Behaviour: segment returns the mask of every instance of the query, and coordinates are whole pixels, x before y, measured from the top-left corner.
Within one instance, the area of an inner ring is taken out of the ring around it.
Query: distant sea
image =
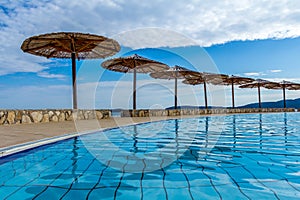
[[[121,109],[113,109],[112,112],[112,117],[120,117],[121,115]]]
[[[283,108],[284,102],[283,104],[283,100],[279,100],[281,101],[271,102],[262,102],[262,108]],[[299,109],[300,107],[300,98],[296,99],[291,100],[291,99],[286,100],[286,107],[288,108],[292,108]],[[241,106],[236,106],[236,108],[258,108],[259,106],[259,104],[257,103],[252,103],[250,104],[249,104]],[[206,107],[200,106],[178,106],[178,109],[194,109],[198,108],[202,109]],[[213,107],[209,106],[208,108],[225,108],[227,107]],[[165,109],[174,109],[174,107],[169,107]],[[231,108],[230,105],[228,108]]]

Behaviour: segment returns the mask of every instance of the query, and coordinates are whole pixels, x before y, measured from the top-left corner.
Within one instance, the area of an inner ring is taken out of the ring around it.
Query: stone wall
[[[146,109],[136,110],[122,110],[121,113],[121,117],[142,117],[163,116],[172,116],[191,115],[197,115],[218,114],[223,114],[244,113],[249,113],[270,112],[295,112],[295,109],[291,108],[285,108],[287,109],[281,108],[260,108],[262,109],[256,108],[252,108],[254,109],[185,109],[179,110],[181,109],[163,110],[150,110]]]
[[[35,123],[54,122],[71,121],[73,120],[73,110],[0,110],[0,125],[7,124],[22,124]],[[74,115],[78,120],[99,119],[103,119],[111,117],[111,110],[77,110],[77,111]]]
[[[102,119],[111,118],[111,110],[77,110],[73,115],[73,110],[0,110],[0,125],[9,124],[19,124],[38,123],[57,122],[68,121],[72,121],[74,116],[75,116],[77,120]],[[194,115],[221,114],[244,113],[272,112],[293,112],[296,110],[292,108],[282,109],[284,108],[266,108],[260,109],[255,109],[189,109],[165,110],[161,109],[153,110],[146,109],[136,110],[125,110],[121,111],[121,117],[143,117],[166,116],[171,116]]]

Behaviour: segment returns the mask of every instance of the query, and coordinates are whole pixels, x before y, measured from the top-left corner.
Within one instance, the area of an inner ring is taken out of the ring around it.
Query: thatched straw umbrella
[[[132,56],[116,58],[108,60],[102,63],[101,66],[106,69],[113,71],[125,73],[133,73],[133,108],[135,111],[136,107],[136,73],[150,73],[169,69],[169,66],[160,62],[156,61],[134,54]]]
[[[228,77],[228,76],[223,74],[209,73],[205,72],[201,73],[197,72],[195,75],[195,73],[191,74],[191,76],[187,78],[183,82],[183,83],[193,85],[203,84],[204,90],[205,107],[206,109],[208,108],[207,99],[207,83],[212,83],[214,84],[222,82],[222,81]]]
[[[213,79],[209,82],[215,85],[224,85],[228,86],[231,85],[232,97],[232,108],[235,108],[235,104],[234,89],[234,85],[241,85],[253,82],[255,80],[251,78],[250,78],[235,76],[220,75],[220,77],[216,79]]]
[[[208,108],[207,97],[207,92],[206,81],[201,77],[203,76],[199,76],[199,78],[195,79],[186,79],[182,81],[182,83],[192,85],[196,85],[203,84],[204,96],[205,106],[206,110]]]
[[[273,82],[265,80],[259,79],[257,79],[251,83],[239,86],[241,88],[258,88],[258,96],[259,104],[259,108],[261,108],[261,95],[260,88],[263,87],[268,88],[266,87],[276,86],[278,83]]]
[[[210,73],[204,72],[202,75],[202,77],[205,83],[205,91],[206,89],[206,83],[213,84],[217,85],[218,82],[218,84],[220,83],[224,80],[228,78],[228,75],[222,74]],[[207,99],[206,100],[207,102]]]
[[[177,109],[177,79],[191,78],[195,76],[195,75],[199,73],[194,71],[176,65],[176,66],[173,67],[167,70],[163,71],[156,72],[150,73],[150,75],[152,78],[161,79],[169,79],[167,80],[173,79],[175,80],[175,84],[174,88],[175,92],[174,99],[174,108]]]
[[[282,80],[284,81],[278,83],[278,84],[269,85],[265,86],[267,89],[282,89],[283,91],[283,101],[284,99],[283,103],[284,103],[283,107],[286,108],[286,89],[291,90],[300,90],[300,85],[299,83],[295,83],[287,81],[286,81]]]
[[[47,58],[65,58],[72,59],[72,71],[73,93],[73,108],[77,110],[77,96],[76,73],[76,59],[92,59],[105,58],[113,55],[120,51],[120,45],[115,40],[107,38],[103,36],[94,35],[90,34],[79,33],[65,32],[60,32],[58,33],[53,33],[40,35],[31,37],[26,39],[22,44],[21,49],[25,52],[40,56],[43,56]]]
[[[207,90],[206,83],[204,79],[186,79],[182,81],[182,83],[192,85],[196,85],[203,84],[204,94],[205,108],[208,109],[207,96]]]

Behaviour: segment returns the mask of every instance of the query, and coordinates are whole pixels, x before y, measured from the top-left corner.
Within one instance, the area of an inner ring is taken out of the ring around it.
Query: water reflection
[[[134,160],[128,156],[119,157],[119,151],[115,151],[110,161],[122,165],[118,168],[127,170],[116,170],[107,165],[92,162],[96,158],[91,154],[86,152],[86,148],[79,139],[75,138],[44,147],[47,159],[36,159],[45,157],[40,152],[36,150],[20,157],[10,157],[7,164],[2,163],[2,187],[0,187],[0,194],[15,195],[7,198],[16,199],[22,197],[46,199],[58,199],[62,195],[66,194],[65,198],[71,199],[82,198],[91,193],[90,199],[105,198],[124,198],[129,197],[140,199],[144,197],[157,199],[157,193],[170,195],[168,199],[173,199],[175,195],[187,194],[192,198],[192,194],[198,194],[198,190],[203,190],[204,196],[198,195],[195,199],[208,197],[210,191],[214,194],[211,198],[220,198],[219,193],[226,198],[230,194],[232,198],[241,199],[243,194],[237,190],[253,195],[251,199],[275,198],[270,188],[283,197],[293,199],[290,194],[295,196],[300,194],[297,185],[299,181],[299,128],[300,114],[280,113],[276,114],[261,114],[237,115],[226,116],[225,128],[214,149],[209,152],[212,142],[210,135],[216,133],[214,117],[203,117],[192,120],[182,119],[165,121],[166,129],[159,132],[153,131],[147,124],[126,127],[127,133],[120,133],[113,129],[106,133],[117,145],[136,152],[155,151],[158,145],[165,147],[164,151],[151,155],[149,161],[143,158]],[[108,149],[104,140],[95,141],[94,135],[86,135],[90,140],[90,147],[95,147],[101,157],[108,157],[103,151]],[[173,161],[163,165],[168,158]],[[26,169],[22,168],[25,162],[27,164]],[[29,166],[38,166],[28,170]],[[157,123],[152,126],[157,128]],[[157,168],[154,164],[160,164]],[[25,191],[29,194],[25,197]],[[237,197],[236,194],[242,195]]]
[[[233,133],[233,149],[237,148],[236,147],[236,141],[237,143],[236,136],[237,138],[236,133],[236,117],[234,114],[232,117],[233,119],[233,123],[232,121],[233,125],[232,123],[233,129],[232,127]]]
[[[283,126],[284,133],[285,149],[288,150],[287,146],[288,140],[288,136],[287,135],[288,131],[287,122],[287,113],[284,113],[284,117],[283,115],[284,121],[284,128]]]
[[[78,163],[77,165],[78,159],[78,152],[77,152],[79,148],[78,145],[78,137],[75,137],[73,140],[72,159],[71,157],[72,163],[72,175],[74,179],[75,182],[78,183],[78,178],[77,180],[78,175],[76,173],[77,167],[78,169]]]
[[[205,149],[208,148],[208,139],[209,141],[208,137],[209,123],[209,117],[206,117],[205,120]]]
[[[284,129],[285,143],[287,143],[287,113],[284,113],[284,128],[282,129]]]
[[[175,132],[175,137],[174,137],[176,145],[176,149],[175,153],[177,158],[179,157],[178,153],[179,151],[179,147],[178,132],[179,127],[178,123],[178,119],[175,119],[174,121],[175,127],[175,128],[174,132],[175,130],[174,134]]]
[[[276,114],[269,116],[260,113],[258,114],[254,114],[248,117],[247,120],[241,119],[236,115],[228,116],[228,120],[224,127],[228,127],[224,130],[218,141],[213,148],[213,152],[224,152],[228,151],[237,152],[243,151],[246,149],[252,148],[251,150],[260,152],[265,151],[270,151],[270,148],[275,148],[288,150],[289,139],[288,130],[289,130],[288,123],[288,113]],[[203,127],[202,131],[199,130],[192,145],[189,150],[193,156],[201,157],[205,160],[211,153],[212,152],[208,151],[211,143],[210,136],[214,133],[211,129],[215,125],[212,123],[210,123],[211,117],[204,117],[199,119],[200,127]],[[175,132],[178,131],[178,125],[175,121]],[[176,147],[182,144],[176,140]],[[283,131],[278,136],[278,129]],[[280,141],[277,141],[277,136],[281,137]],[[280,121],[284,121],[283,122],[275,124],[276,120],[280,122]],[[275,145],[270,145],[268,144],[273,141]],[[276,146],[277,142],[281,143],[281,145],[277,145]],[[230,143],[228,140],[230,137]],[[254,143],[252,142],[257,141]]]
[[[263,132],[262,125],[262,114],[259,114],[259,131],[260,141],[259,139],[260,143],[260,149],[262,149],[263,145],[263,141],[262,136]]]
[[[137,148],[138,140],[138,136],[137,125],[133,125],[133,150],[132,148],[131,152],[136,153],[138,152],[138,146]]]

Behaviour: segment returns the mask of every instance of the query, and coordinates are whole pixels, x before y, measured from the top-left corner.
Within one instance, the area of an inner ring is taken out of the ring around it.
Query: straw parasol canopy
[[[182,79],[187,78],[185,79],[190,79],[194,77],[199,75],[199,72],[197,72],[175,65],[174,67],[167,69],[169,70],[155,72],[151,73],[150,74],[151,77],[157,79],[169,79],[167,80],[173,79],[175,80],[175,84],[174,89],[175,89],[174,102],[174,106],[176,110],[177,108],[177,79]]]
[[[132,73],[134,74],[133,81],[133,108],[135,111],[136,107],[136,73],[150,73],[169,69],[169,66],[163,63],[156,61],[134,54],[132,56],[116,58],[105,61],[101,64],[102,67],[109,70],[117,72],[128,73]]]
[[[48,58],[61,58],[72,59],[72,68],[73,90],[73,108],[77,110],[77,97],[76,74],[76,59],[92,59],[105,58],[113,55],[120,51],[120,45],[115,40],[111,39],[101,36],[90,34],[71,32],[59,32],[57,33],[52,33],[35,36],[28,38],[22,43],[21,48],[24,52]]]
[[[263,87],[267,88],[268,87],[276,86],[278,83],[273,82],[265,80],[260,79],[256,79],[256,80],[251,83],[249,83],[244,85],[238,86],[241,88],[258,88],[258,96],[259,104],[259,108],[261,108],[261,99],[260,88]]]
[[[215,84],[213,85],[218,85],[223,82],[228,78],[228,75],[222,74],[212,73],[204,72],[202,75],[203,79],[207,82],[205,83]]]
[[[299,90],[300,88],[300,84],[298,83],[289,82],[287,81],[283,81],[284,85],[285,83],[285,88],[287,88],[289,90]]]
[[[235,108],[234,88],[234,85],[241,85],[253,82],[255,80],[251,78],[242,77],[238,76],[233,76],[235,75],[229,76],[220,74],[219,77],[220,78],[213,79],[209,82],[215,85],[224,85],[228,86],[231,85],[232,97],[232,108]]]
[[[196,83],[201,85],[203,81],[204,92],[205,104],[206,109],[208,108],[207,101],[207,89],[206,85],[207,83],[211,84],[215,84],[215,85],[219,84],[228,78],[228,75],[222,74],[212,73],[204,72],[200,74],[200,77],[192,77],[194,78],[190,80],[186,80],[185,82],[191,84]],[[193,80],[194,79],[196,80]]]
[[[192,85],[196,85],[203,84],[204,94],[205,106],[206,110],[208,108],[207,97],[207,90],[205,78],[204,80],[202,76],[200,76],[196,79],[186,79],[182,81],[182,83]]]
[[[265,88],[270,89],[282,89],[283,91],[283,101],[284,99],[283,103],[284,103],[283,107],[286,108],[286,92],[285,94],[286,89],[291,90],[300,90],[300,85],[299,83],[295,83],[283,80],[283,81],[276,84],[270,85],[265,86]]]
[[[206,109],[208,108],[207,101],[207,89],[206,85],[207,83],[218,84],[224,80],[228,78],[228,75],[212,73],[202,72],[204,73],[198,73],[197,71],[197,74],[191,74],[191,76],[187,78],[183,82],[183,83],[192,85],[203,84],[204,90],[205,105]]]

